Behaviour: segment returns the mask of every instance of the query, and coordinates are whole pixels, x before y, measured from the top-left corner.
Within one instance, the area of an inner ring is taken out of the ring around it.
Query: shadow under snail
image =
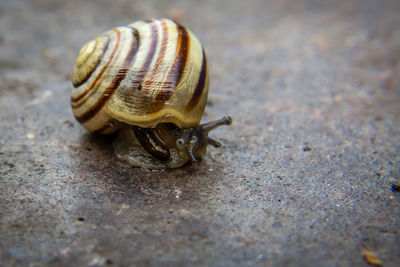
[[[129,162],[133,165],[151,169],[164,168],[177,168],[190,161],[195,162],[205,154],[208,145],[219,147],[220,143],[207,136],[210,131],[221,125],[230,125],[232,120],[229,116],[204,124],[199,124],[207,102],[209,83],[207,60],[203,47],[191,31],[170,19],[148,19],[112,29],[84,45],[77,59],[72,78],[71,105],[74,116],[84,127],[93,132],[104,134],[118,133],[114,143],[114,149],[118,157]]]

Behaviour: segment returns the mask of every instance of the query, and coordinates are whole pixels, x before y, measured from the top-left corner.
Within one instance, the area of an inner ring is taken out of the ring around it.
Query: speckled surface
[[[192,266],[197,265],[224,266],[368,266],[362,255],[363,250],[371,251],[387,266],[400,266],[400,193],[392,190],[392,184],[400,181],[400,1],[353,1],[156,1],[6,1],[0,2],[0,266],[91,266],[114,265]],[[211,87],[204,122],[230,114],[235,124],[215,130],[213,137],[225,145],[219,150],[211,148],[202,163],[170,171],[150,172],[130,167],[114,158],[111,145],[112,138],[88,134],[74,119],[69,107],[70,78],[74,60],[81,46],[95,36],[113,27],[149,17],[172,17],[190,28],[204,44],[210,61]]]

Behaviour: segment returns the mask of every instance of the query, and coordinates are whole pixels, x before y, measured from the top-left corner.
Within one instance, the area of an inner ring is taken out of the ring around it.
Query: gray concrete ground
[[[368,266],[362,254],[364,250],[372,252],[387,266],[400,266],[400,193],[392,189],[392,184],[400,181],[400,1],[350,0],[317,1],[313,0],[286,1],[137,1],[129,0],[109,1],[1,0],[0,8],[0,266],[91,266],[114,265],[190,266],[197,265],[226,266]],[[95,36],[113,27],[149,17],[172,17],[191,29],[204,44],[210,61],[211,87],[204,122],[229,114],[234,118],[234,125],[215,130],[213,136],[225,145],[219,150],[211,148],[202,163],[175,170],[151,172],[130,167],[114,158],[111,145],[112,138],[88,134],[74,119],[69,107],[70,79],[74,61],[81,46]]]

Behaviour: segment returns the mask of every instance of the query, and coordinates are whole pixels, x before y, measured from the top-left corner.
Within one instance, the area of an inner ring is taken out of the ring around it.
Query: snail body
[[[195,161],[205,153],[208,144],[219,146],[220,144],[206,136],[212,128],[231,123],[230,116],[208,124],[199,125],[207,101],[209,84],[206,54],[199,41],[190,30],[169,19],[150,19],[115,28],[101,35],[83,46],[77,59],[72,78],[71,105],[74,116],[86,128],[90,131],[103,134],[118,132],[119,137],[123,132],[132,139],[132,147],[138,147],[164,165],[170,168],[180,167],[188,161]]]

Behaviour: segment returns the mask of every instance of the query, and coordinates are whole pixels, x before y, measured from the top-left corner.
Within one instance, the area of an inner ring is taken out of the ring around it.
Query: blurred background
[[[112,1],[0,0],[0,265],[183,265],[240,266],[249,265],[296,266],[365,266],[373,261],[372,255],[385,266],[400,266],[400,194],[397,188],[400,176],[400,1],[352,0],[213,1],[209,0],[183,1],[150,1],[118,0]],[[69,106],[71,75],[75,59],[82,45],[111,28],[151,17],[170,17],[191,29],[204,45],[210,66],[210,94],[203,120],[207,121],[231,114],[234,120],[232,127],[220,127],[212,136],[224,144],[220,150],[211,148],[201,163],[170,171],[151,172],[131,167],[115,158],[112,151],[112,137],[90,135],[75,121]]]

